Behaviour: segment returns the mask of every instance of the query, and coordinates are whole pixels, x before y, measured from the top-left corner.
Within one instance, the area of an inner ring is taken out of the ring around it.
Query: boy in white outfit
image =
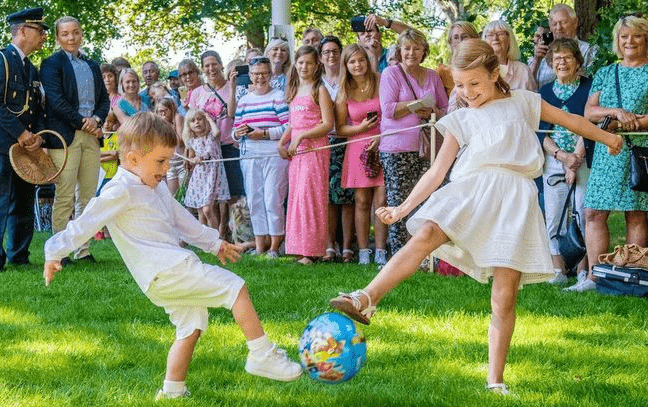
[[[120,128],[119,139],[121,165],[116,175],[103,189],[99,197],[91,200],[81,216],[45,243],[44,284],[49,285],[55,273],[61,270],[60,260],[88,240],[105,225],[124,261],[140,288],[153,303],[164,308],[176,328],[176,339],[169,352],[164,383],[156,398],[174,398],[188,396],[185,379],[195,345],[201,333],[207,329],[208,307],[223,307],[231,309],[234,318],[246,337],[249,351],[245,368],[248,373],[276,380],[287,381],[298,379],[302,368],[267,339],[250,298],[244,282],[240,277],[220,267],[202,263],[193,251],[180,247],[180,241],[185,241],[205,251],[217,254],[221,262],[236,261],[240,256],[241,247],[220,240],[218,231],[202,225],[172,197],[165,183],[161,182],[169,167],[169,161],[174,155],[177,138],[172,126],[151,113],[138,113]]]

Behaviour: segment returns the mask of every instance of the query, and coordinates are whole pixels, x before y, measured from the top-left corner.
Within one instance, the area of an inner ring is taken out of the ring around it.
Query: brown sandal
[[[363,290],[357,290],[351,293],[346,293],[340,292],[338,296],[330,301],[330,305],[334,308],[343,312],[356,321],[366,325],[370,325],[370,318],[374,315],[376,308],[372,303],[370,296]],[[360,311],[361,306],[360,295],[364,295],[368,299],[368,304],[366,308]]]
[[[349,263],[353,262],[355,257],[354,252],[353,250],[349,249],[344,249],[342,252],[342,262],[345,263]]]
[[[327,248],[325,252],[326,253],[324,257],[322,257],[322,261],[325,262],[333,262],[335,261],[337,256],[336,252],[334,248]]]

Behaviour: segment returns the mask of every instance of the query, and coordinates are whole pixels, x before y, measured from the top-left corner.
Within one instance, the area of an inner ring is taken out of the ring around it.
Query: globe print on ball
[[[300,339],[299,350],[302,366],[312,379],[327,383],[340,383],[348,380],[355,376],[363,365],[366,359],[366,344],[364,335],[352,320],[345,316],[335,313],[324,313],[315,318],[306,326]]]

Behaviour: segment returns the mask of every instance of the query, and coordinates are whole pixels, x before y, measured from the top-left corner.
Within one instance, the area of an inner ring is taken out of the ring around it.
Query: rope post
[[[430,130],[431,145],[430,152],[430,167],[432,166],[436,157],[436,128],[433,126],[436,122],[436,114],[432,113],[431,117],[427,125],[429,126]],[[435,263],[434,258],[431,253],[428,256],[429,268],[428,272],[434,272]]]

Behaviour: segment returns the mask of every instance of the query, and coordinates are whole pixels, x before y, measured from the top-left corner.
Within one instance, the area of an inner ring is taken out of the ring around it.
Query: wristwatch
[[[103,123],[103,122],[100,117],[96,116],[98,115],[93,115],[92,117],[97,123],[97,127],[101,127]]]

